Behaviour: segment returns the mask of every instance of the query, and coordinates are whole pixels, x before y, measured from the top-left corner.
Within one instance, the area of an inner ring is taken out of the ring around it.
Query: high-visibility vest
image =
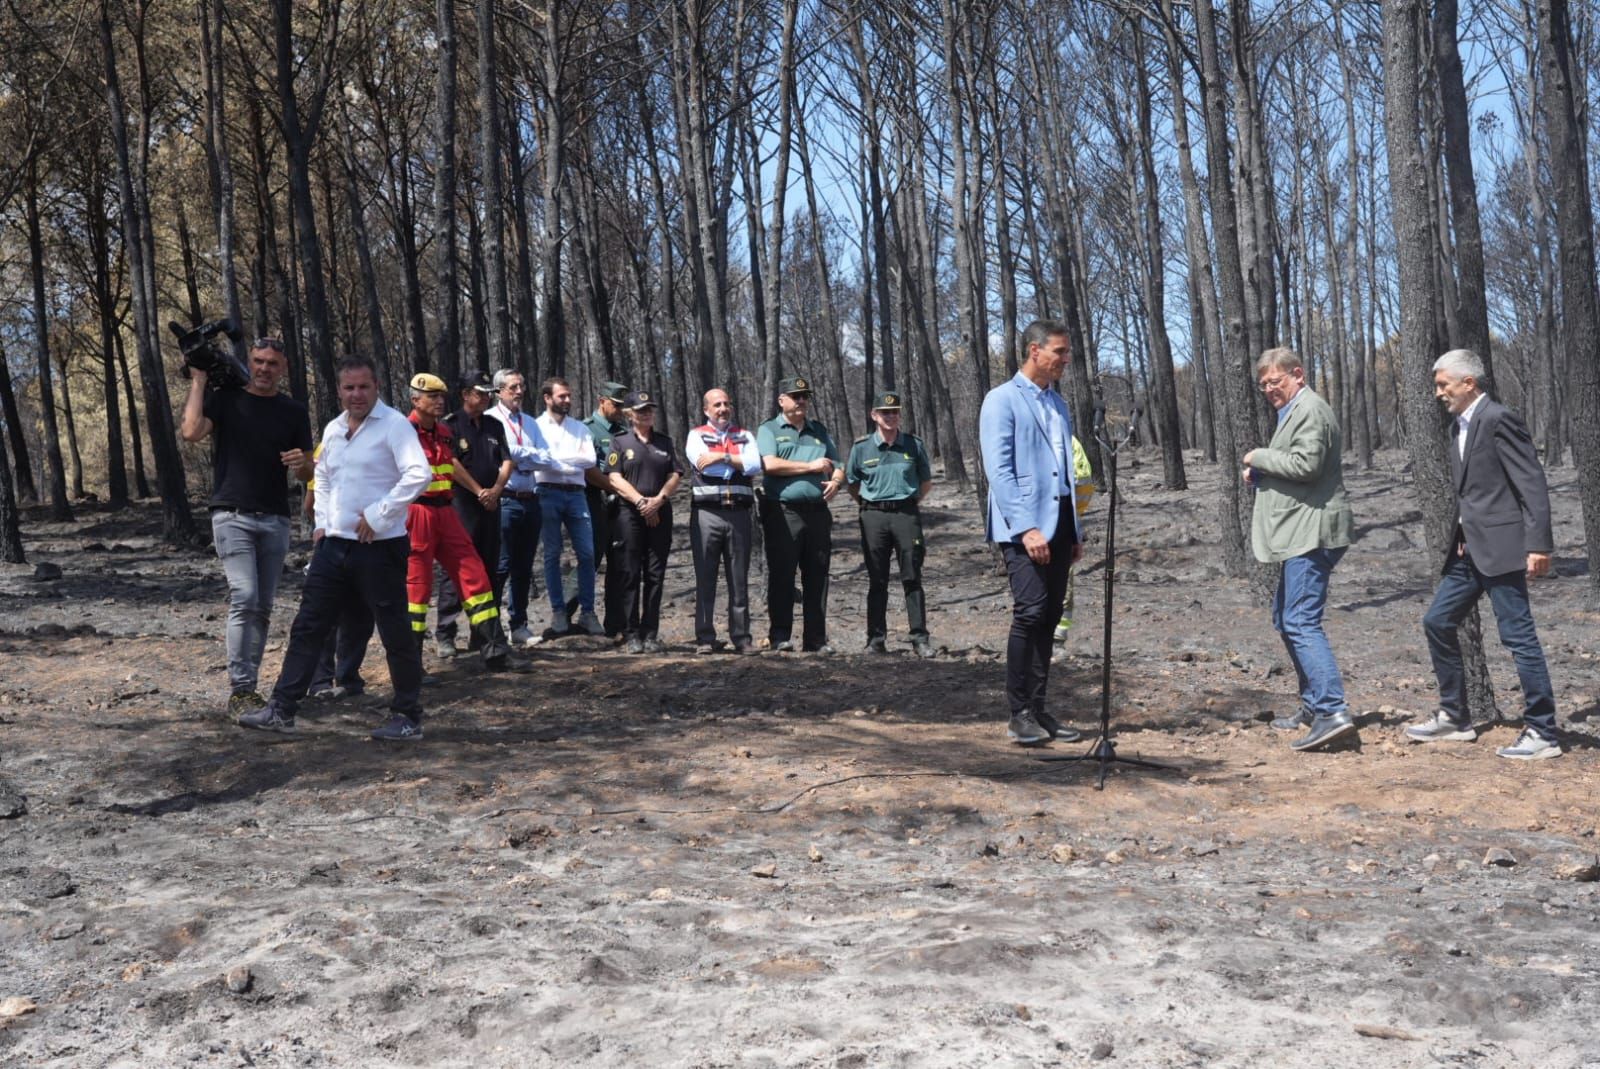
[[[1075,504],[1076,514],[1081,517],[1086,513],[1094,496],[1096,489],[1092,481],[1092,467],[1086,452],[1075,435],[1072,439],[1073,464],[1075,488]]]

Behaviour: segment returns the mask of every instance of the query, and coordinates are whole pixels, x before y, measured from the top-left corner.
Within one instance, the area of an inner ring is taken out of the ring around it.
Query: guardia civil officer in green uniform
[[[623,404],[629,391],[627,386],[613,381],[600,382],[596,409],[585,422],[595,444],[597,465],[587,471],[585,492],[593,530],[594,554],[597,569],[603,566],[605,574],[602,627],[607,637],[614,638],[623,632],[625,623],[621,602],[620,550],[616,543],[617,498],[603,469],[606,459],[613,450],[613,438],[628,430]]]
[[[807,377],[796,376],[779,381],[779,415],[758,427],[756,440],[763,470],[761,517],[768,561],[769,642],[773,651],[793,650],[794,580],[799,571],[803,602],[802,650],[825,653],[835,652],[828,643],[826,619],[832,520],[829,505],[845,481],[838,450],[825,426],[808,417],[812,391]]]
[[[854,442],[845,469],[850,494],[858,501],[862,548],[869,579],[867,603],[867,651],[886,654],[888,584],[891,553],[898,562],[913,650],[921,658],[934,656],[926,625],[921,569],[925,551],[918,504],[931,488],[932,468],[925,447],[919,438],[901,431],[901,394],[891,391],[878,394],[870,417],[878,429]]]

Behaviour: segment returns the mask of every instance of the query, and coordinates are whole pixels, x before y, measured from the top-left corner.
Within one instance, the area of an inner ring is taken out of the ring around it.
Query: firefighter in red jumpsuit
[[[458,483],[472,493],[482,495],[485,491],[455,459],[451,435],[440,423],[447,406],[447,386],[433,374],[420,373],[411,378],[412,410],[409,416],[431,469],[431,481],[409,509],[407,523],[410,545],[407,582],[408,606],[413,631],[420,646],[426,637],[428,604],[433,590],[433,566],[436,559],[460,590],[464,611],[486,667],[496,669],[510,668],[507,642],[490,578],[452,504],[453,483]]]

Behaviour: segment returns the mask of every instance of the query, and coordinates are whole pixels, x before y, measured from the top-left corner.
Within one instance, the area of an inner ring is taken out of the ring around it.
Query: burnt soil
[[[435,666],[423,743],[388,747],[367,740],[388,687],[377,645],[367,659],[372,697],[306,706],[296,738],[244,733],[225,716],[224,580],[211,552],[164,547],[156,508],[82,513],[70,526],[28,515],[30,564],[0,574],[0,1062],[18,1066],[1036,1066],[1600,1066],[1599,675],[1574,472],[1552,473],[1558,547],[1555,577],[1534,584],[1534,606],[1570,744],[1560,761],[1498,760],[1517,725],[1487,722],[1476,744],[1407,745],[1402,727],[1435,708],[1420,623],[1435,576],[1400,455],[1348,477],[1359,538],[1336,573],[1327,623],[1361,727],[1358,746],[1299,755],[1263,721],[1292,707],[1293,678],[1258,594],[1224,573],[1214,538],[1218,471],[1192,461],[1189,492],[1161,491],[1157,465],[1125,466],[1119,523],[1112,697],[1118,753],[1171,763],[1174,772],[1113,767],[1101,792],[1096,764],[1036,760],[1086,752],[1086,743],[1027,752],[1004,739],[1002,681],[1009,598],[972,497],[941,483],[926,513],[930,623],[941,656],[922,663],[897,633],[888,657],[861,656],[865,589],[851,504],[837,503],[831,635],[845,655],[694,656],[688,538],[677,536],[665,610],[666,656],[632,657],[592,638],[559,639],[530,651],[531,675],[485,675],[465,657]],[[1105,501],[1100,498],[1076,589],[1076,625],[1051,679],[1055,714],[1087,729],[1099,714]],[[275,680],[307,550],[297,544],[274,617],[263,682]],[[1489,659],[1503,714],[1515,718],[1520,698],[1509,657],[1496,644]],[[764,631],[764,572],[751,575],[758,638]],[[896,591],[890,628],[904,630]]]

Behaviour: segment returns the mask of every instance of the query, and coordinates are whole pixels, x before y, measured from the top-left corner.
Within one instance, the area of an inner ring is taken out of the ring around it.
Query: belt
[[[538,496],[537,491],[505,491],[503,496],[519,501],[537,500]]]
[[[573,484],[549,482],[539,484],[540,491],[582,492],[586,486],[579,484]]]
[[[452,501],[449,499],[440,500],[427,497],[420,497],[412,503],[415,504],[430,507],[445,507],[451,505]]]
[[[265,511],[245,509],[231,506],[211,506],[209,510],[213,514],[217,513],[232,514],[261,518],[283,516],[287,514]]]
[[[888,501],[870,501],[864,500],[860,502],[860,509],[865,511],[908,512],[913,513],[918,511],[918,502],[914,497]]]
[[[694,509],[712,509],[722,511],[748,510],[754,501],[747,497],[728,501],[695,499],[691,502]]]

